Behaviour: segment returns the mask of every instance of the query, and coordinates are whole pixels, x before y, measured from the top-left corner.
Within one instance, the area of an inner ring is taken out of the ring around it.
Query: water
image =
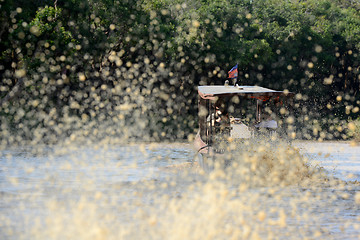
[[[139,144],[123,146],[92,146],[32,147],[17,149],[9,149],[1,151],[0,187],[1,191],[0,210],[0,239],[7,239],[304,239],[360,239],[360,187],[356,180],[360,182],[360,167],[359,146],[352,147],[347,143],[296,142],[295,144],[308,159],[308,165],[324,167],[330,179],[335,176],[337,180],[324,182],[311,181],[304,185],[299,183],[282,185],[255,186],[227,181],[215,174],[205,175],[196,165],[192,165],[194,154],[191,145],[183,143],[165,144]]]
[[[327,170],[333,175],[344,180],[349,181],[360,181],[360,146],[352,142],[297,142],[295,146],[299,147],[304,154],[309,157],[313,165],[317,164]]]

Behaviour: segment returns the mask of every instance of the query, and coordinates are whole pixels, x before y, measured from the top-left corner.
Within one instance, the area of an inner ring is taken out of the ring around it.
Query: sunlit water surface
[[[0,239],[300,239],[304,238],[333,239],[360,239],[360,187],[358,181],[360,181],[360,147],[344,143],[295,142],[294,144],[307,159],[309,165],[324,168],[329,176],[342,180],[340,184],[322,183],[317,182],[306,187],[297,184],[285,186],[249,187],[246,183],[238,184],[229,184],[225,181],[217,181],[213,175],[204,174],[196,164],[192,164],[194,152],[190,144],[181,143],[163,144],[144,144],[121,146],[108,146],[32,147],[1,150],[0,155],[1,168],[0,173]]]

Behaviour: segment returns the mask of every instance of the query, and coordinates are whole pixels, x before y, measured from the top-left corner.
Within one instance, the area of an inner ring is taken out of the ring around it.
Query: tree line
[[[295,111],[298,121],[298,135],[303,138],[319,137],[325,139],[346,138],[343,124],[359,117],[360,2],[355,1],[335,0],[267,0],[263,1],[251,0],[137,0],[38,1],[9,0],[1,2],[0,57],[0,105],[1,131],[4,137],[12,128],[17,130],[17,138],[55,140],[57,135],[71,135],[75,128],[94,127],[90,122],[97,122],[106,134],[145,137],[152,140],[185,138],[197,128],[197,85],[223,84],[227,77],[227,73],[235,64],[239,64],[239,85],[258,85],[278,90],[286,89],[296,93]]]

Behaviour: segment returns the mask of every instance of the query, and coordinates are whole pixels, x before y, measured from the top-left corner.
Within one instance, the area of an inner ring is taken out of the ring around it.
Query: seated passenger
[[[276,121],[272,118],[271,114],[267,113],[264,113],[262,116],[262,120],[257,124],[254,127],[258,129],[264,128],[270,130],[274,130],[278,128],[278,125]]]

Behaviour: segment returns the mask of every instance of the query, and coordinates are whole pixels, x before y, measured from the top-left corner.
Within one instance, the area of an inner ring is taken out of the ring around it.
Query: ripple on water
[[[230,178],[222,171],[206,174],[195,164],[190,164],[194,155],[189,144],[152,144],[99,148],[79,147],[72,150],[64,149],[49,149],[41,154],[30,154],[26,151],[3,152],[0,159],[2,166],[0,174],[1,197],[0,201],[1,239],[60,239],[77,237],[79,239],[224,239],[234,238],[239,239],[263,238],[286,239],[312,238],[341,239],[357,239],[360,233],[359,218],[360,209],[355,196],[360,191],[359,184],[348,183],[341,180],[334,181],[328,176],[326,181],[286,184],[272,184],[252,185],[243,181],[247,177],[256,178],[256,170],[250,176],[242,169],[233,172],[246,174],[241,177],[229,174]],[[348,150],[344,145],[344,153],[334,150],[334,145],[315,143],[322,154],[318,155],[313,143],[300,143],[300,153],[313,154],[311,160],[330,164],[333,155],[340,165],[353,156],[353,149]],[[261,164],[250,157],[249,163]],[[321,158],[329,152],[330,157]]]

